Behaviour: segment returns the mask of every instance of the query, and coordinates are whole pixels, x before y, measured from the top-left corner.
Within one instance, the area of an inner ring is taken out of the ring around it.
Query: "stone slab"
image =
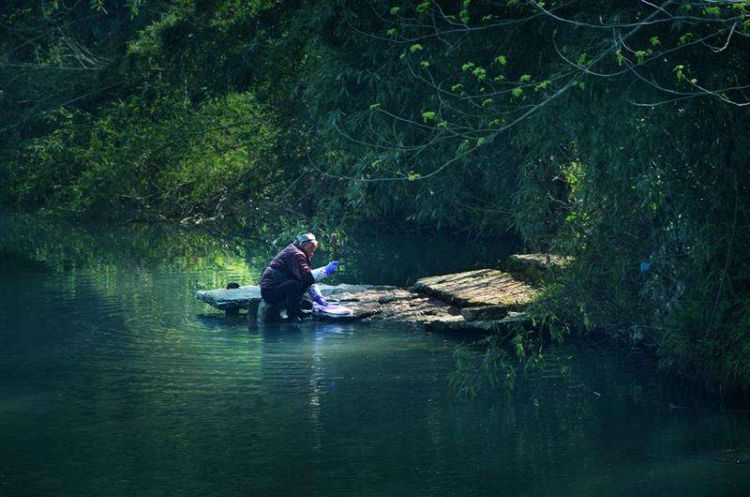
[[[248,322],[256,321],[269,322],[277,321],[286,317],[286,312],[282,305],[273,307],[261,300],[255,315],[248,315]],[[370,317],[379,311],[364,307],[350,306],[346,305],[353,311],[352,315],[335,317],[322,315],[311,315],[312,319],[324,321],[340,322],[345,321],[359,321]]]
[[[241,309],[247,309],[250,302],[254,300],[259,301],[261,298],[259,286],[243,286],[235,289],[226,289],[200,290],[196,292],[196,298],[214,307],[222,310]]]
[[[437,320],[461,319],[459,311],[455,306],[432,297],[418,294],[409,290],[397,288],[386,291],[374,289],[357,292],[343,293],[336,296],[338,303],[351,309],[357,314],[369,314],[366,319],[371,320],[386,320],[415,323],[425,323]]]
[[[531,302],[537,296],[537,290],[529,284],[516,279],[508,273],[492,269],[482,269],[473,271],[419,279],[414,287],[415,291],[428,294],[462,307],[501,306],[509,309],[519,309]]]
[[[386,320],[429,325],[467,331],[491,331],[497,322],[504,321],[509,312],[521,308],[534,298],[536,291],[532,286],[513,278],[510,274],[495,270],[488,269],[421,279],[413,290],[389,286],[357,285],[342,284],[333,286],[321,285],[322,294],[327,298],[353,310],[350,320]],[[196,298],[216,308],[235,314],[241,309],[248,309],[248,319],[262,319],[267,306],[263,305],[258,286],[244,286],[234,289],[201,290],[196,293]]]
[[[246,309],[252,304],[258,303],[261,299],[260,286],[243,286],[233,289],[224,289],[200,290],[196,292],[196,298],[218,309],[225,310]],[[339,285],[320,285],[322,293],[327,296],[335,296],[342,293],[350,293],[368,290],[388,291],[396,287],[382,286],[341,284]]]

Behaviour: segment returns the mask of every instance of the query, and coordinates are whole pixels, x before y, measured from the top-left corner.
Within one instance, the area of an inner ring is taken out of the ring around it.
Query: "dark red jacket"
[[[294,279],[298,280],[302,283],[303,287],[308,287],[316,282],[311,272],[311,261],[302,250],[293,244],[290,244],[278,253],[269,264],[262,276],[260,284],[261,289],[269,289],[289,279]]]

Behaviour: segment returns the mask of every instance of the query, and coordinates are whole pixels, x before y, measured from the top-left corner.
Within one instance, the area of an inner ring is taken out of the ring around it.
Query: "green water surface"
[[[447,379],[454,366],[451,352],[462,339],[395,324],[320,324],[250,328],[241,320],[229,321],[194,299],[195,290],[223,286],[229,280],[251,285],[275,248],[220,240],[209,235],[161,227],[125,226],[77,226],[4,218],[0,240],[0,496],[330,496],[750,496],[750,415],[713,409],[674,409],[670,405],[693,404],[679,385],[660,377],[636,355],[593,346],[570,346],[550,351],[545,367],[520,378],[514,397],[488,391],[471,403],[452,400]],[[377,253],[355,249],[347,252],[340,280],[352,283],[390,283],[471,264],[494,254],[470,256],[452,241],[429,243],[415,239],[379,242]]]

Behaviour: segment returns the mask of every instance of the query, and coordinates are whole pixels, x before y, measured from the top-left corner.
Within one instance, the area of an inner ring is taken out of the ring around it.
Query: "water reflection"
[[[249,328],[245,321],[213,314],[192,296],[201,285],[222,286],[228,280],[252,280],[256,268],[246,261],[265,261],[266,254],[250,256],[209,238],[186,242],[182,234],[119,227],[99,232],[15,227],[5,231],[0,246],[0,495],[112,496],[127,495],[533,495],[537,496],[624,495],[747,495],[750,476],[741,463],[750,438],[750,419],[743,413],[670,409],[670,403],[684,404],[687,393],[657,377],[651,368],[635,356],[588,348],[551,350],[544,368],[523,377],[512,399],[494,391],[472,403],[451,402],[446,379],[453,366],[453,339],[412,328],[383,324],[342,324],[307,321],[298,326],[281,323]]]
[[[131,224],[110,226],[70,224],[66,221],[25,216],[0,216],[0,258],[8,268],[12,257],[20,257],[30,264],[57,272],[95,266],[105,270],[114,266],[152,270],[157,268],[192,273],[197,279],[192,284],[201,288],[222,288],[231,281],[254,285],[269,260],[287,243],[283,240],[243,239],[236,237],[219,237],[215,234],[168,225]],[[367,231],[353,229],[351,237],[346,237],[336,255],[344,262],[331,283],[357,283],[398,285],[407,286],[420,277],[454,271],[496,266],[504,257],[513,252],[517,242],[511,238],[485,241],[436,233],[391,234],[370,227]],[[323,243],[313,262],[322,265],[333,257],[329,244]]]

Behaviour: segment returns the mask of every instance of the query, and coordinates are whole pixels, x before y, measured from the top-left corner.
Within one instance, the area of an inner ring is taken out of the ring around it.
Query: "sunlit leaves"
[[[694,33],[689,32],[680,36],[678,41],[678,45],[683,45],[692,41],[694,37]]]
[[[713,16],[717,17],[721,15],[721,10],[719,6],[708,6],[703,9],[702,13],[707,16]]]
[[[485,80],[487,76],[487,70],[481,67],[475,67],[472,71],[473,74],[476,78],[480,82]]]
[[[431,5],[431,1],[424,1],[416,6],[416,12],[421,14],[426,12],[430,9]]]
[[[673,68],[673,71],[678,82],[683,81],[685,78],[685,67],[683,64],[679,64]]]

